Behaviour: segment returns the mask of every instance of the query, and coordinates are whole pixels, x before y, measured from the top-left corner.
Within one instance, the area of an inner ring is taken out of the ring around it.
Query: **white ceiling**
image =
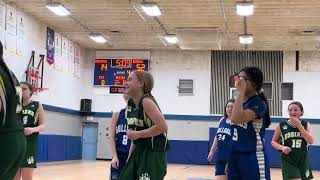
[[[55,30],[60,33],[75,41],[84,47],[98,49],[112,49],[141,50],[164,49],[178,49],[182,48],[189,49],[244,49],[244,45],[239,44],[238,39],[238,35],[244,33],[244,27],[243,18],[237,15],[235,11],[235,5],[236,1],[232,0],[153,0],[161,7],[162,15],[158,19],[169,34],[179,34],[179,30],[192,29],[193,31],[186,36],[184,33],[179,35],[185,39],[180,39],[180,48],[176,46],[165,47],[159,38],[165,33],[155,19],[145,16],[146,20],[144,21],[135,10],[128,0],[62,0],[58,1],[71,11],[72,17],[60,17],[55,15],[46,8],[46,0],[6,0],[10,3],[42,22],[47,24]],[[247,19],[247,32],[254,35],[254,43],[248,46],[248,49],[263,50],[315,50],[320,47],[320,0],[254,0],[255,8],[255,13]],[[99,32],[111,37],[112,41],[111,44],[98,44],[92,41],[88,37],[89,31],[95,32]],[[139,4],[142,1],[132,0],[132,4],[139,10]],[[213,31],[201,31],[204,29],[210,29]],[[313,31],[310,33],[301,33],[304,31]],[[225,19],[222,9],[225,9]],[[117,33],[111,31],[120,31]]]

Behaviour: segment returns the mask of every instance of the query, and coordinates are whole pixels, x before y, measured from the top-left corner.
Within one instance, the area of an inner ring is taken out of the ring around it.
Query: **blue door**
[[[82,144],[83,144],[82,159],[87,160],[96,160],[97,151],[97,147],[98,129],[98,124],[96,123],[83,123]]]

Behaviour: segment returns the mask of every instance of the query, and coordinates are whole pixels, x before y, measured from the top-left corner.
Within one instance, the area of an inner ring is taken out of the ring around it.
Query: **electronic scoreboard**
[[[94,71],[94,86],[124,86],[126,83],[127,78],[129,74],[133,71],[148,71],[149,69],[149,60],[143,59],[112,59],[96,58],[95,60]]]

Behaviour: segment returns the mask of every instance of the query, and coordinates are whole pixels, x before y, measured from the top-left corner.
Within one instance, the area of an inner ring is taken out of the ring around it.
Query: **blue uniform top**
[[[232,151],[245,152],[255,152],[255,151],[264,149],[264,145],[265,125],[264,118],[267,111],[267,106],[265,102],[257,95],[250,97],[247,101],[243,103],[243,109],[245,110],[250,109],[254,111],[256,115],[256,118],[252,120],[247,123],[237,124],[233,124],[232,127],[233,135],[232,140],[233,138],[232,145]]]
[[[119,114],[118,120],[116,126],[116,148],[117,152],[128,153],[130,148],[131,141],[128,139],[127,132],[128,128],[127,124],[127,120],[125,116],[125,109],[122,109]]]
[[[232,137],[231,124],[230,124],[226,122],[227,118],[225,117],[223,117],[220,122],[219,127],[216,134],[217,142],[217,149],[215,157],[216,157],[216,161],[228,161],[230,156],[232,145]]]

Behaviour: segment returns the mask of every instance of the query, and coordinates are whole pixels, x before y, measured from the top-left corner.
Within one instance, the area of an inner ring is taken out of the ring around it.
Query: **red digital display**
[[[132,66],[132,59],[113,59],[111,62],[111,66],[113,67],[120,68],[131,68]]]
[[[123,94],[125,90],[125,87],[114,86],[110,86],[110,94]]]
[[[108,60],[106,59],[95,59],[95,63],[98,64],[107,64]]]

